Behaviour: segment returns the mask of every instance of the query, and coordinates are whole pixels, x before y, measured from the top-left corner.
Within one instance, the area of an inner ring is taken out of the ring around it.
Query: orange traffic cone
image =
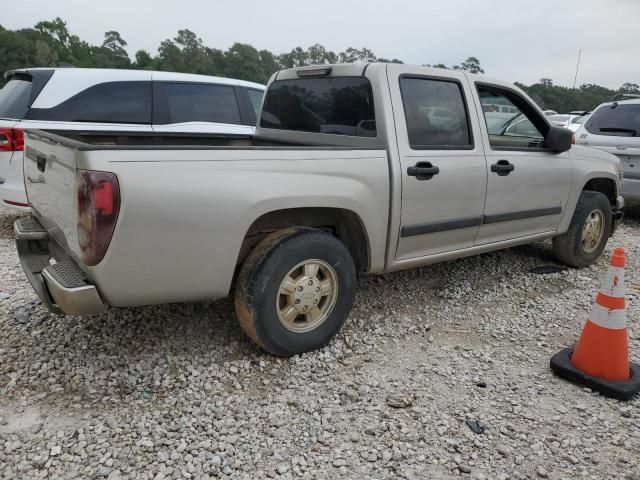
[[[551,368],[556,374],[572,381],[589,387],[605,395],[623,400],[631,399],[640,389],[640,366],[629,362],[624,291],[624,272],[625,254],[623,248],[615,248],[606,276],[578,342],[575,347],[566,348],[551,358]]]

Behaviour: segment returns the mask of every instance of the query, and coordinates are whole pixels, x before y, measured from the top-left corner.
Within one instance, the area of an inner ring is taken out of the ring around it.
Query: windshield
[[[577,117],[573,119],[571,123],[574,124],[583,124],[588,117],[588,115],[584,115],[584,116]]]
[[[614,103],[614,104],[602,106],[592,114],[586,122],[585,127],[587,131],[593,134],[616,136],[629,136],[634,137],[640,135],[640,104],[636,103],[632,104]]]
[[[267,91],[261,116],[261,127],[267,128],[352,136],[373,137],[377,136],[372,90],[369,80],[361,77],[327,77],[274,81]]]
[[[18,119],[23,119],[28,110],[28,104],[31,92],[32,81],[18,79],[12,79],[0,91],[0,118]]]

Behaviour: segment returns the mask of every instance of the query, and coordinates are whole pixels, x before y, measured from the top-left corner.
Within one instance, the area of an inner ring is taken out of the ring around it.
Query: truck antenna
[[[579,67],[581,56],[581,50],[580,48],[579,53],[576,68],[576,70],[574,78],[573,89],[577,88],[576,87],[577,78],[578,74]]]

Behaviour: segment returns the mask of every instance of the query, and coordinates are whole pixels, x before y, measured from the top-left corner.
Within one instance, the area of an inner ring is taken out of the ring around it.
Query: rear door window
[[[242,124],[240,110],[234,87],[223,85],[206,84],[179,82],[156,82],[156,111],[154,115],[154,124],[170,124],[190,122],[205,122],[231,124]]]
[[[272,83],[267,91],[261,116],[261,127],[283,130],[364,137],[376,137],[377,133],[376,126],[372,88],[368,79],[361,77],[326,77],[324,78],[308,78],[276,81]]]
[[[591,115],[586,122],[584,127],[589,133],[600,135],[618,136],[635,137],[640,136],[640,104],[633,104],[613,103],[615,104],[602,106]]]
[[[31,95],[32,83],[30,80],[16,79],[11,79],[0,91],[0,118],[15,119],[19,120],[23,118],[28,110],[28,103]]]
[[[417,77],[405,77],[400,79],[400,86],[407,125],[407,131],[410,145],[413,150],[428,149],[468,149],[473,147],[472,137],[469,126],[468,115],[465,102],[460,85],[456,82],[430,79]]]
[[[152,104],[151,82],[141,81],[127,81],[123,82],[109,82],[95,85],[83,91],[54,107],[45,109],[32,108],[27,115],[26,119],[41,120],[79,122],[138,124],[150,124]]]

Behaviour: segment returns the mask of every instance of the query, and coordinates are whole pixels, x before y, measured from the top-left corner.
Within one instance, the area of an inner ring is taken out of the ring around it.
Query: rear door
[[[433,74],[425,75],[425,69],[388,65],[388,73],[395,119],[402,176],[402,203],[400,232],[396,254],[396,260],[407,260],[471,247],[481,224],[486,190],[487,175],[485,158],[477,122],[474,103],[468,103],[472,96],[464,75],[456,72],[446,72],[434,69]]]
[[[153,126],[154,131],[168,133],[188,133],[250,135],[254,133],[255,118],[253,118],[248,107],[248,103],[243,97],[239,87],[209,83],[202,83],[179,81],[154,81],[154,103]]]
[[[569,152],[556,154],[544,147],[544,137],[549,127],[545,119],[520,93],[510,88],[491,84],[475,83],[478,94],[475,98],[482,116],[481,126],[485,143],[488,172],[487,191],[483,222],[474,245],[480,245],[532,235],[556,230],[564,212],[570,189],[571,173],[571,161]],[[505,116],[496,112],[495,105],[507,105],[512,112]]]

